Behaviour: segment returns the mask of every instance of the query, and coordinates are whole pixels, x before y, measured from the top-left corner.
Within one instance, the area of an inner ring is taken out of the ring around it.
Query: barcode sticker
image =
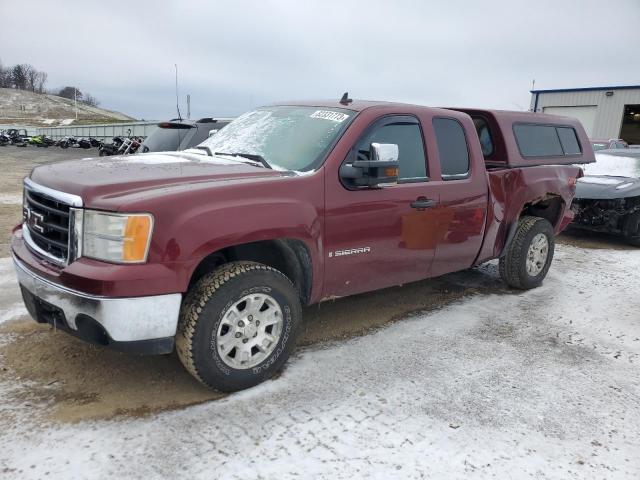
[[[344,121],[349,117],[347,114],[331,111],[319,110],[310,115],[311,118],[317,118],[334,121],[339,123]]]

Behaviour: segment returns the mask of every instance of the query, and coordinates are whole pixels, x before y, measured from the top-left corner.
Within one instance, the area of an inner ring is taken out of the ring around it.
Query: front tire
[[[509,286],[524,290],[539,287],[546,276],[551,265],[554,253],[555,239],[553,228],[549,221],[543,218],[531,216],[524,216],[519,219],[516,233],[504,256],[500,258],[499,265],[500,276]]]
[[[200,279],[187,295],[182,305],[176,338],[176,350],[181,361],[187,370],[204,385],[227,392],[245,389],[256,385],[270,378],[282,368],[294,348],[301,316],[301,306],[297,291],[289,279],[279,271],[265,265],[253,262],[234,262],[224,265]]]

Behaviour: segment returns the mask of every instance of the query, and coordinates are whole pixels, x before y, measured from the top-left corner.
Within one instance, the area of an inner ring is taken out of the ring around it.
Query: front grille
[[[68,261],[69,251],[70,209],[70,205],[30,189],[24,188],[24,219],[31,241],[41,250],[63,262]]]

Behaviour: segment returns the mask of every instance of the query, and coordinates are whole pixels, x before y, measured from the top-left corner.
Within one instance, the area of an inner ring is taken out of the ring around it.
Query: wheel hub
[[[224,312],[223,317],[219,325],[216,337],[217,353],[226,365],[236,369],[248,369],[260,363],[270,356],[276,346],[281,335],[283,322],[282,311],[277,301],[269,295],[263,294],[251,294],[243,297]]]
[[[257,329],[256,325],[253,323],[249,322],[244,324],[246,325],[242,328],[237,329],[242,335],[245,338],[251,338],[257,335],[258,330]]]
[[[526,259],[526,268],[528,275],[534,277],[540,274],[544,268],[546,264],[549,252],[549,243],[546,235],[542,233],[539,233],[534,236],[529,246]]]

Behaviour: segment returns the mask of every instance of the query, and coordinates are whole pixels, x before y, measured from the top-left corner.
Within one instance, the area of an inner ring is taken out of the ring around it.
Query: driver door
[[[429,185],[423,133],[420,123],[416,117],[403,115],[383,117],[367,129],[350,152],[351,159],[370,160],[370,147],[373,142],[398,145],[399,176],[398,183],[372,188],[348,188],[337,178],[326,178],[325,283],[324,296],[344,296],[410,282],[427,277],[435,252],[437,236],[436,206],[439,200],[437,190]]]

